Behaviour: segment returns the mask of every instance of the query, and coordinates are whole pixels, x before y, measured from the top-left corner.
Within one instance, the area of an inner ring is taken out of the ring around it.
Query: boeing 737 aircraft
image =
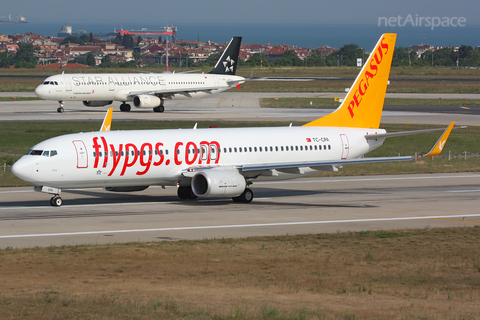
[[[35,190],[53,194],[50,202],[53,207],[62,205],[60,194],[62,188],[102,187],[109,191],[127,192],[145,190],[149,185],[178,186],[177,193],[181,199],[193,199],[197,197],[231,197],[236,202],[250,203],[253,198],[253,192],[249,187],[254,181],[290,179],[303,177],[325,171],[338,171],[337,167],[345,164],[375,162],[412,160],[415,156],[364,158],[365,154],[381,146],[387,137],[414,134],[438,129],[388,133],[379,127],[396,38],[396,34],[384,34],[378,42],[343,102],[333,113],[298,127],[246,128],[225,128],[157,130],[108,131],[111,114],[107,114],[101,131],[65,135],[49,139],[36,145],[13,165],[12,172],[18,177],[35,186]],[[451,123],[431,151],[423,157],[438,155],[443,148],[454,123]]]
[[[150,73],[142,74],[138,73],[116,74],[63,74],[51,76],[36,88],[35,92],[38,97],[48,100],[57,100],[60,105],[56,110],[61,114],[64,110],[64,101],[83,101],[84,106],[93,107],[98,107],[112,104],[115,101],[121,101],[120,111],[130,111],[131,107],[127,102],[132,102],[136,108],[152,108],[156,112],[163,112],[165,99],[181,99],[199,98],[224,91],[233,87],[239,87],[246,79],[235,75],[241,41],[241,37],[234,36],[211,72],[207,74],[169,73]]]

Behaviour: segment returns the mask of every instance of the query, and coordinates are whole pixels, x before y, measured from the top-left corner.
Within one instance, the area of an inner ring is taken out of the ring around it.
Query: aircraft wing
[[[415,158],[415,156],[403,156],[399,157],[383,157],[367,158],[345,159],[342,160],[340,159],[321,161],[309,162],[293,163],[289,163],[275,164],[274,163],[261,165],[252,165],[254,166],[245,165],[236,167],[243,172],[254,171],[259,171],[275,169],[280,170],[285,169],[289,169],[305,167],[309,167],[315,169],[316,167],[335,166],[340,166],[346,164],[363,163],[380,162],[403,161],[407,161],[411,160]]]
[[[126,97],[132,98],[138,95],[151,95],[162,96],[168,98],[172,97],[176,94],[180,94],[191,98],[190,93],[200,92],[204,92],[212,95],[212,91],[220,89],[230,88],[230,86],[217,86],[215,87],[207,87],[199,89],[200,88],[188,88],[170,89],[160,90],[130,91]]]

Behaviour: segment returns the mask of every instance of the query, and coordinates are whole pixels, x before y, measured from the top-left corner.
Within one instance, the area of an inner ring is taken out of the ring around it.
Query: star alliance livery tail
[[[396,39],[396,34],[383,34],[362,69],[341,105],[332,113],[304,125],[305,126],[351,127],[360,128],[379,128],[384,101]]]
[[[235,75],[242,37],[233,37],[225,50],[220,58],[217,62],[214,68],[209,74],[216,74]]]

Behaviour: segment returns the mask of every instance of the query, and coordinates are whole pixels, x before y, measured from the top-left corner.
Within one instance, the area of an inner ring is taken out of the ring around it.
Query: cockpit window
[[[47,85],[50,84],[50,81],[45,81],[44,80],[43,85]]]
[[[27,154],[28,155],[38,156],[42,155],[43,151],[44,150],[35,150],[31,149]]]
[[[38,156],[51,157],[55,156],[58,154],[56,150],[35,150],[31,149],[27,154],[28,155]]]

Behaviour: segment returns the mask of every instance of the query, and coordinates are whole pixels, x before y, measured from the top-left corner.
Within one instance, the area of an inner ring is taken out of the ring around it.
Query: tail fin
[[[108,109],[101,127],[99,131],[110,131],[111,127],[112,116],[113,108],[110,108]]]
[[[381,36],[378,42],[349,91],[342,104],[332,113],[323,117],[306,124],[303,126],[323,126],[346,127],[371,128],[378,128],[380,123],[393,55],[396,38],[396,34],[388,33]]]
[[[220,74],[235,75],[242,37],[233,37],[220,58],[217,62],[214,68],[210,73],[213,74]]]

